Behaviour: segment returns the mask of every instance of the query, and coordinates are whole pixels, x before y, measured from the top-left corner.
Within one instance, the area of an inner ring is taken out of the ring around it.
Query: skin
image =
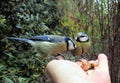
[[[81,67],[81,63],[80,61],[74,62],[66,60],[65,61],[62,57],[58,57],[59,60],[53,60],[48,63],[46,68],[48,76],[48,78],[47,83],[111,83],[110,80],[109,70],[108,65],[108,61],[106,55],[102,54],[101,53],[98,57],[98,66],[93,69],[86,71],[84,71]],[[93,60],[92,62],[94,62]]]

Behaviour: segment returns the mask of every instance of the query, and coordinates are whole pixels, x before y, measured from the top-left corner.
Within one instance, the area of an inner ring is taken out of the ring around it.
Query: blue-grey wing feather
[[[65,40],[66,36],[62,36],[54,35],[43,35],[39,36],[35,36],[32,38],[30,38],[30,40],[37,41],[46,41],[55,43],[60,42],[66,41]]]

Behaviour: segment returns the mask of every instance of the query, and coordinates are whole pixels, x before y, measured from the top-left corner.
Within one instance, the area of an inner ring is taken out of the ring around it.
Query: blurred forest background
[[[29,37],[37,35],[50,34],[64,35],[69,36],[74,38],[77,32],[83,31],[87,33],[90,37],[92,41],[92,45],[88,53],[89,56],[85,56],[91,59],[95,59],[99,53],[104,53],[108,56],[109,62],[110,71],[111,79],[112,83],[120,83],[120,0],[0,0],[0,83],[45,83],[46,78],[45,67],[49,60],[43,59],[39,57],[28,44],[19,42],[14,42],[7,39],[7,37],[11,36],[16,37]]]

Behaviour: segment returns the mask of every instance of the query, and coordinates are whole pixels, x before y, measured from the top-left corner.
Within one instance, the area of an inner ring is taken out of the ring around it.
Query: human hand
[[[57,58],[60,60],[53,60],[48,63],[46,68],[48,76],[48,78],[47,83],[111,83],[110,80],[110,78],[108,66],[108,62],[107,58],[104,54],[100,54],[98,57],[98,66],[93,69],[86,71],[84,71],[81,67],[81,62],[74,62],[66,60],[65,60],[62,58]]]

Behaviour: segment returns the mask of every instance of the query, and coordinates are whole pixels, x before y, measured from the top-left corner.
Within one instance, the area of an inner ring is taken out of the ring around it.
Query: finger
[[[109,72],[108,65],[108,60],[106,55],[104,54],[99,54],[98,59],[98,69],[100,69],[102,71]]]
[[[59,55],[55,57],[54,56],[53,60],[64,60],[65,59],[64,56],[61,56]]]

